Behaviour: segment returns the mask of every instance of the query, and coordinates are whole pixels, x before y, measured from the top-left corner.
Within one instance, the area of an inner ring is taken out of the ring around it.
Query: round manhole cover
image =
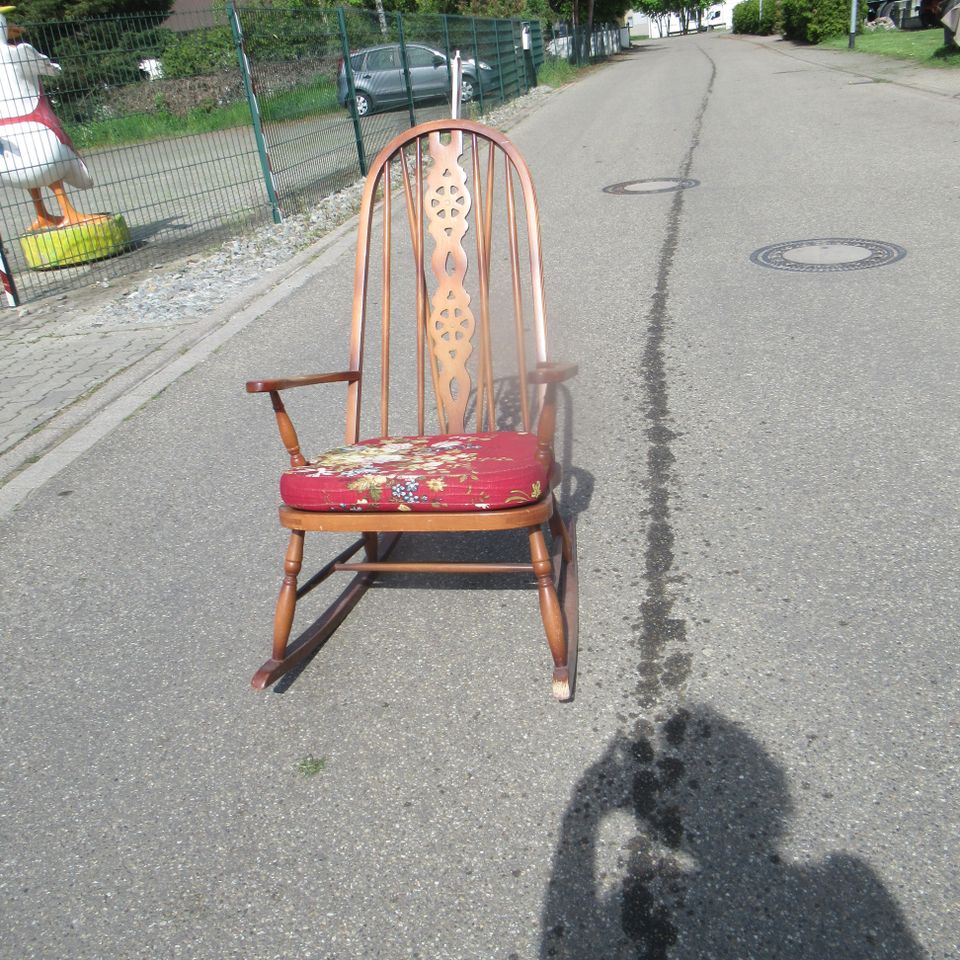
[[[700,185],[698,180],[686,178],[657,178],[653,179],[628,181],[607,186],[603,188],[603,192],[615,195],[650,194],[654,193],[670,192],[693,187]]]
[[[865,269],[891,264],[906,256],[906,250],[894,244],[881,241],[845,238],[821,238],[793,241],[769,245],[754,252],[750,258],[756,264],[770,268],[798,272],[832,272]]]

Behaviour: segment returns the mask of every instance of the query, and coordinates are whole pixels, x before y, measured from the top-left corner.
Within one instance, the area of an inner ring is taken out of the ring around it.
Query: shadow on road
[[[924,956],[899,908],[868,863],[842,851],[811,862],[788,862],[779,850],[792,809],[786,775],[755,739],[730,721],[706,708],[678,711],[655,732],[652,725],[635,735],[618,737],[578,782],[566,813],[544,909],[541,960],[613,960],[742,960],[745,956],[781,960],[920,960]]]

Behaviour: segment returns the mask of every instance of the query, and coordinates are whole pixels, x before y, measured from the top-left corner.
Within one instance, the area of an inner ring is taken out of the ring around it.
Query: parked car
[[[399,44],[388,44],[357,50],[350,56],[356,100],[357,115],[363,116],[376,110],[402,107],[408,100],[400,48]],[[450,79],[448,59],[444,53],[432,47],[415,43],[409,43],[404,45],[414,101],[421,101],[444,98],[449,95]],[[467,102],[473,99],[481,88],[485,95],[495,83],[495,71],[488,63],[470,59],[462,61],[461,102]],[[349,95],[345,65],[341,61],[337,84],[337,97],[341,106],[348,107]]]

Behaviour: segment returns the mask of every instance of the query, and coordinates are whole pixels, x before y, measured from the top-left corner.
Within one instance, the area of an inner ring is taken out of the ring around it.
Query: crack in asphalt
[[[684,651],[664,656],[671,647],[686,642],[686,621],[672,616],[675,598],[669,584],[675,579],[674,533],[671,521],[671,500],[675,497],[672,466],[675,461],[671,446],[678,435],[670,428],[669,391],[665,353],[665,338],[669,323],[670,279],[679,239],[685,192],[681,190],[674,193],[667,221],[667,231],[660,253],[655,293],[645,319],[646,336],[642,363],[644,416],[649,424],[646,435],[650,443],[647,456],[647,476],[645,481],[650,503],[645,540],[645,579],[647,585],[639,622],[635,626],[639,633],[638,644],[642,652],[635,700],[642,710],[648,710],[659,703],[665,690],[677,690],[690,674],[690,655]],[[715,62],[701,49],[711,66],[710,78],[695,118],[688,151],[680,166],[679,177],[687,180],[691,171],[716,73]]]
[[[646,485],[650,507],[645,539],[645,595],[640,608],[637,643],[641,652],[635,698],[641,717],[634,716],[631,754],[636,765],[632,789],[633,815],[642,835],[634,839],[625,864],[620,922],[623,934],[645,960],[665,960],[679,933],[672,916],[683,907],[687,891],[683,874],[669,865],[669,852],[680,849],[684,828],[674,791],[684,778],[684,762],[671,754],[684,744],[688,715],[681,709],[655,727],[642,714],[663,703],[666,695],[679,691],[691,672],[691,655],[686,649],[686,620],[673,614],[676,597],[671,585],[677,580],[671,505],[677,494],[672,445],[679,435],[672,428],[665,343],[670,322],[669,303],[671,274],[678,246],[686,191],[675,192],[667,218],[667,230],[660,253],[655,292],[645,319],[646,336],[642,364],[644,417],[649,423]],[[689,179],[717,72],[714,60],[700,47],[710,64],[710,76],[693,124],[689,146],[677,176]],[[667,858],[654,856],[652,834],[667,851]]]

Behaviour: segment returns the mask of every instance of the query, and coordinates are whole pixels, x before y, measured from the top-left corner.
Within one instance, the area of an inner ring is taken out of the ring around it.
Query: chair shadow
[[[709,707],[674,712],[655,732],[652,724],[633,735],[620,734],[577,782],[563,820],[542,917],[541,960],[593,960],[600,958],[636,958],[640,960],[742,960],[745,956],[783,960],[922,960],[926,955],[910,931],[906,918],[873,869],[862,858],[840,851],[814,861],[790,861],[780,851],[793,807],[785,772],[753,737]]]

